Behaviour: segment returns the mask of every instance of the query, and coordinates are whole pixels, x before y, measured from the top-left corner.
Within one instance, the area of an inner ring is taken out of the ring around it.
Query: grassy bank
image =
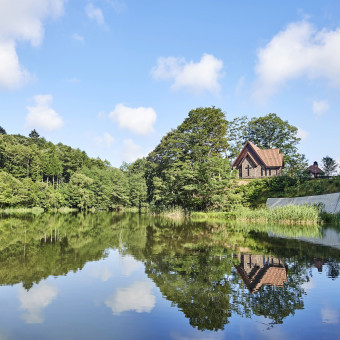
[[[300,179],[287,176],[278,176],[278,177],[258,179],[243,181],[239,183],[239,191],[244,194],[244,204],[247,204],[252,207],[260,207],[265,205],[267,198],[271,197],[276,198],[280,197],[284,198],[310,196],[335,193],[340,191],[340,175],[332,178],[316,179]]]
[[[330,216],[322,213],[318,207],[305,205],[306,206],[292,206],[279,207],[271,210],[264,208],[253,209],[245,207],[238,208],[230,212],[195,212],[190,215],[195,220],[214,219],[235,220],[245,222],[269,223],[290,224],[311,224],[315,225],[323,222],[326,216],[329,220]]]
[[[0,209],[0,214],[41,214],[45,212],[46,211],[42,208],[38,207],[35,207],[31,208],[10,208]],[[58,208],[46,210],[49,212],[69,213],[74,212],[78,212],[78,209],[71,208],[67,207],[62,207],[58,209],[56,209]]]

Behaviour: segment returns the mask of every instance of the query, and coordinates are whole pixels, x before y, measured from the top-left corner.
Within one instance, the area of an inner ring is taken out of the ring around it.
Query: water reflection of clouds
[[[42,315],[42,310],[46,307],[56,298],[57,294],[57,289],[56,287],[46,283],[44,283],[34,286],[27,292],[23,287],[19,287],[18,297],[21,303],[20,310],[27,310],[22,316],[26,323],[32,324],[41,323],[45,320]]]
[[[138,313],[142,313],[144,312],[149,313],[154,308],[156,300],[155,296],[153,295],[151,291],[153,287],[152,283],[148,281],[137,281],[128,287],[124,288],[118,288],[116,293],[108,297],[105,302],[106,306],[112,309],[113,314],[118,315],[122,312],[127,311],[135,311]]]
[[[98,278],[102,281],[105,282],[110,279],[113,275],[112,271],[110,269],[107,265],[97,265],[97,266],[93,268],[90,275],[94,277],[94,278]]]
[[[128,276],[140,266],[140,263],[131,256],[129,255],[127,255],[121,258],[121,266],[122,274],[126,276]]]
[[[328,324],[337,324],[339,321],[339,315],[337,310],[332,309],[328,307],[325,307],[321,309],[321,312],[322,322]]]

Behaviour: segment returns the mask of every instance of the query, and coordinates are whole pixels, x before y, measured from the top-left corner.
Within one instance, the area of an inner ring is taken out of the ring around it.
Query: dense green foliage
[[[301,171],[306,165],[303,156],[297,152],[297,128],[284,121],[275,114],[249,120],[245,117],[240,117],[228,122],[223,112],[214,107],[192,109],[183,123],[163,137],[159,144],[146,158],[140,159],[131,164],[124,163],[119,169],[110,166],[109,162],[87,157],[85,152],[59,143],[55,145],[41,137],[36,130],[32,130],[28,138],[20,135],[8,135],[4,129],[0,128],[0,209],[11,207],[29,208],[38,207],[45,209],[67,207],[82,210],[92,209],[103,210],[118,210],[122,208],[149,209],[156,211],[179,209],[186,213],[194,211],[229,211],[240,205],[255,205],[259,199],[264,199],[273,192],[282,190],[301,181]],[[250,185],[240,188],[236,176],[236,171],[232,169],[231,164],[247,139],[262,148],[279,148],[284,154],[288,176],[260,181],[255,181]]]
[[[36,132],[29,138],[19,135],[12,135],[0,134],[0,208],[13,207],[41,207],[45,209],[67,206],[72,208],[85,209],[93,208],[100,209],[114,209],[121,206],[127,206],[131,205],[129,191],[134,190],[129,185],[127,175],[121,170],[111,167],[108,163],[98,159],[89,158],[85,152],[64,145],[60,143],[56,145],[41,138]]]
[[[238,198],[235,194],[235,182],[231,180],[235,177],[235,173],[232,169],[226,155],[228,145],[226,140],[227,122],[222,111],[213,107],[211,108],[199,108],[189,112],[189,117],[176,129],[171,131],[163,138],[158,146],[147,157],[148,164],[146,173],[148,190],[148,200],[157,208],[162,209],[178,206],[190,211],[197,210],[223,210],[233,205]]]
[[[242,202],[243,204],[254,208],[265,204],[268,197],[297,197],[335,193],[340,191],[340,177],[335,177],[328,179],[323,178],[321,179],[311,179],[306,176],[295,176],[283,175],[277,177],[258,179],[246,181],[238,189],[243,198]]]

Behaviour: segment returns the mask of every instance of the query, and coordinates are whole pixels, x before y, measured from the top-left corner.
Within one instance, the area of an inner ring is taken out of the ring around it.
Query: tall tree
[[[283,120],[274,113],[271,113],[265,116],[251,119],[245,130],[244,139],[244,143],[248,140],[252,142],[259,147],[263,149],[270,149],[279,148],[284,157],[286,171],[291,174],[296,174],[297,172],[305,170],[307,163],[304,155],[299,153],[297,146],[301,139],[298,136],[298,128]]]
[[[4,128],[0,126],[0,135],[4,135],[7,134],[5,129]]]
[[[34,130],[31,131],[29,135],[30,138],[39,138],[40,136],[38,132],[34,129]]]
[[[249,123],[249,119],[245,116],[240,116],[242,117],[237,117],[231,121],[228,121],[227,132],[226,137],[228,144],[228,149],[227,151],[228,157],[231,162],[236,159],[244,144],[245,135],[247,127]]]
[[[338,166],[338,165],[334,159],[328,156],[327,156],[322,159],[323,169],[325,173],[326,176],[332,176],[335,172]]]
[[[148,164],[146,172],[149,200],[159,207],[179,206],[189,210],[202,210],[214,208],[217,197],[223,197],[224,203],[220,202],[216,206],[222,210],[228,200],[226,187],[231,178],[233,173],[226,155],[228,143],[225,137],[227,130],[227,124],[224,113],[215,107],[199,108],[190,111],[188,116],[180,126],[166,135],[155,149],[147,158]]]

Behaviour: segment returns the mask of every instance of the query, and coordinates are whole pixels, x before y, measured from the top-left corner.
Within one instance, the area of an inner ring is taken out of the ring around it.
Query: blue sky
[[[106,159],[114,166],[120,166],[123,161],[130,162],[152,150],[164,134],[181,123],[191,109],[203,106],[215,106],[221,108],[229,119],[244,115],[251,117],[264,115],[273,112],[298,127],[302,141],[299,148],[307,157],[310,163],[328,155],[340,161],[339,113],[340,101],[340,1],[248,1],[204,0],[168,1],[104,0],[91,1],[61,0],[0,0],[0,123],[8,132],[26,135],[34,128],[46,139],[80,148],[91,156]]]

